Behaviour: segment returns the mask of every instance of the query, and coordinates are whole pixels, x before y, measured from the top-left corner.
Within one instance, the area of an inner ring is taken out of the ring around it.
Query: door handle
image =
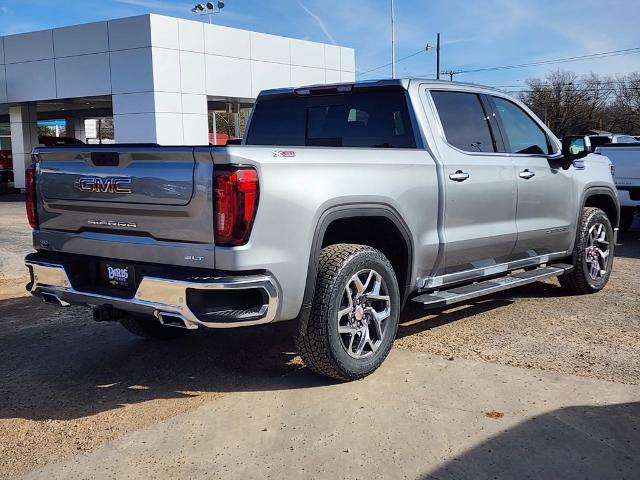
[[[454,173],[451,173],[449,176],[450,179],[457,182],[462,182],[468,179],[470,175],[468,173],[461,171],[463,170],[458,170]]]
[[[530,179],[534,177],[535,175],[535,173],[534,172],[529,170],[530,169],[525,169],[525,170],[519,173],[519,177],[525,179]]]

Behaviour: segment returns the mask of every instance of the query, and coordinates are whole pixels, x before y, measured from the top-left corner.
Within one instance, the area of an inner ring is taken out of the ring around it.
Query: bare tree
[[[599,128],[603,122],[603,113],[613,97],[612,79],[605,77],[600,77],[594,74],[579,76],[573,72],[557,70],[548,74],[544,79],[527,79],[528,90],[522,92],[522,99],[550,128],[555,133],[560,136]]]
[[[640,73],[636,72],[623,77],[619,77],[616,81],[614,91],[615,92],[614,99],[610,107],[610,119],[612,124],[612,128],[625,133],[634,134],[640,134]]]

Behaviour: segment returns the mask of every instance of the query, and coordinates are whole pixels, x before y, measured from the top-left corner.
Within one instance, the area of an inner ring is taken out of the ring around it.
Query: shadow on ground
[[[440,310],[423,310],[421,306],[409,301],[403,311],[398,332],[398,339],[451,323],[464,318],[507,306],[521,298],[560,297],[569,297],[575,295],[566,291],[558,285],[545,282],[537,282],[531,284],[498,293],[469,302],[456,305],[454,311],[451,306]],[[627,232],[620,232],[617,245],[615,249],[615,257],[640,259],[640,218],[639,216],[632,229]],[[429,316],[428,320],[423,320],[424,316]]]
[[[116,323],[98,323],[93,321],[89,310],[77,307],[62,309],[44,304],[33,296],[0,301],[0,398],[0,418],[24,418],[34,420],[63,420],[79,418],[153,399],[181,398],[201,392],[256,391],[314,387],[329,384],[333,381],[312,374],[287,376],[301,367],[294,346],[295,323],[291,322],[243,329],[217,330],[202,329],[181,339],[165,341],[143,339],[133,336]],[[408,306],[402,316],[398,334],[399,338],[433,328],[512,303],[511,299],[489,299],[471,304],[455,311],[430,312],[428,320],[420,307]],[[554,285],[537,284],[519,290],[522,295],[542,295]]]
[[[640,479],[640,402],[600,406],[579,406],[563,408],[530,419],[490,439],[454,458],[438,468],[423,475],[424,480],[478,479]]]
[[[467,303],[462,303],[437,310],[424,310],[420,305],[413,302],[408,302],[402,314],[397,337],[401,338],[442,326],[466,318],[510,305],[522,298],[555,297],[569,297],[573,295],[557,285],[544,282],[537,282],[528,285],[497,293],[493,295],[476,299]]]
[[[620,257],[640,259],[640,216],[638,216],[632,228],[626,232],[620,232],[618,236],[618,244],[615,250],[615,256]],[[615,262],[614,267],[615,269]]]
[[[201,330],[180,339],[165,342],[143,339],[133,336],[116,323],[95,323],[88,309],[73,307],[64,310],[46,305],[34,298],[24,297],[0,301],[0,418],[23,418],[36,420],[80,418],[104,411],[154,399],[179,398],[204,392],[216,392],[305,388],[328,384],[328,380],[312,375],[305,375],[293,382],[285,376],[301,366],[290,362],[296,357],[291,322],[263,327],[226,330]]]
[[[143,339],[133,336],[116,323],[96,323],[91,318],[90,310],[77,307],[62,309],[44,304],[33,296],[0,301],[0,396],[7,400],[0,402],[0,418],[23,418],[37,420],[80,418],[104,411],[153,399],[178,398],[202,392],[256,391],[314,387],[329,384],[333,381],[311,374],[288,377],[288,373],[301,368],[293,340],[296,324],[291,322],[242,329],[216,330],[201,329],[181,339],[165,341]],[[427,320],[421,308],[408,305],[402,315],[398,338],[433,328],[512,303],[511,299],[490,299],[473,303],[455,311],[430,312]],[[523,295],[542,295],[552,285],[536,284],[529,287],[533,292],[521,289]]]
[[[179,398],[203,392],[253,391],[296,388],[309,388],[327,384],[331,381],[314,375],[288,377],[288,373],[300,368],[292,338],[295,332],[294,322],[243,329],[199,331],[179,340],[164,342],[140,339],[129,334],[118,324],[103,324],[92,322],[89,309],[75,308],[61,309],[43,304],[35,298],[24,297],[0,301],[0,418],[23,418],[37,420],[79,418],[152,399]],[[402,316],[398,336],[403,337],[508,305],[519,298],[532,297],[565,296],[565,292],[557,286],[547,283],[536,283],[463,306],[452,311],[429,312],[429,319],[422,319],[426,313],[416,306],[409,305]],[[621,235],[618,255],[640,258],[639,231],[635,230]]]

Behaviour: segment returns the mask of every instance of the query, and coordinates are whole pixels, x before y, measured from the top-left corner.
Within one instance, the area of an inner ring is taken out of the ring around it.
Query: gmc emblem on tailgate
[[[77,188],[81,191],[86,192],[105,193],[128,194],[132,193],[131,186],[133,180],[129,177],[82,177],[78,179]]]

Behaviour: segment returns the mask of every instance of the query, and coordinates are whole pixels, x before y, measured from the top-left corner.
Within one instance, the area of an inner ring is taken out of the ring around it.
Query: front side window
[[[473,93],[450,91],[432,91],[431,93],[448,143],[466,152],[495,152],[496,148],[489,125],[488,119],[478,95]]]
[[[497,112],[501,119],[510,146],[509,153],[526,154],[536,154],[545,155],[551,153],[547,137],[545,133],[533,119],[517,105],[510,101],[499,97],[492,97],[496,107]]]
[[[416,148],[416,144],[404,89],[387,89],[383,90],[324,95],[287,95],[261,98],[256,104],[247,137],[247,145],[271,145],[378,148]]]

